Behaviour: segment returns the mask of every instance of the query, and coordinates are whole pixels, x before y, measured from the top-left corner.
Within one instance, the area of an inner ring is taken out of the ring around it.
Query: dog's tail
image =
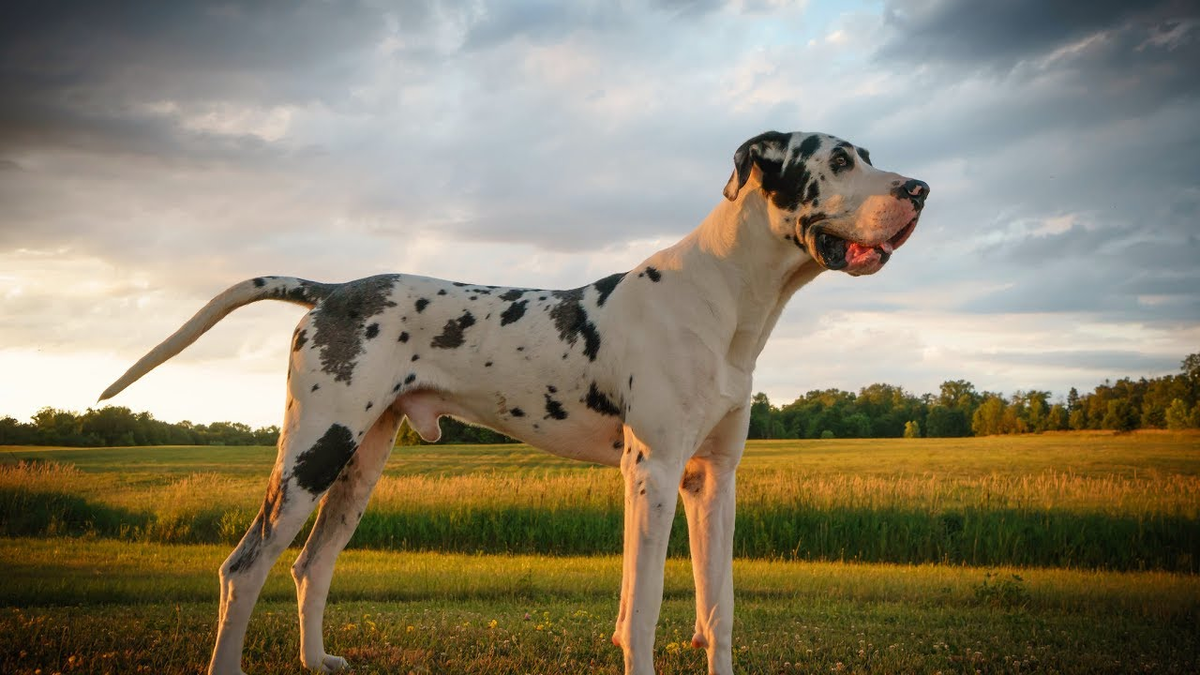
[[[146,354],[100,395],[99,400],[103,401],[114,396],[147,373],[183,350],[235,309],[251,303],[266,299],[281,300],[311,308],[337,288],[337,284],[323,284],[293,277],[259,277],[235,284],[211,300],[189,320],[173,334]]]

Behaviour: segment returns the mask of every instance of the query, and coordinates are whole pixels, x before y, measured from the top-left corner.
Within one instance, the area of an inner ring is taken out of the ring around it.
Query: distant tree
[[[971,432],[971,417],[964,408],[952,408],[939,404],[929,408],[925,430],[927,437],[962,437],[969,436]]]
[[[759,439],[773,438],[775,429],[774,410],[766,394],[761,392],[754,395],[751,400],[748,438]]]
[[[919,438],[921,434],[919,424],[915,420],[911,420],[905,423],[904,438]]]
[[[1132,403],[1125,399],[1114,399],[1108,401],[1106,413],[1101,422],[1101,427],[1108,430],[1131,431],[1137,427],[1138,417]]]
[[[1068,429],[1068,414],[1063,404],[1059,403],[1055,403],[1051,407],[1047,416],[1046,430],[1061,431]]]
[[[1003,399],[996,395],[989,395],[983,401],[972,416],[972,430],[976,436],[994,435],[1004,433],[1004,423],[1005,411],[1007,407]]]
[[[1082,408],[1078,408],[1068,413],[1068,425],[1071,430],[1084,430],[1088,428],[1088,424],[1086,411]]]
[[[1181,430],[1195,428],[1200,428],[1200,404],[1190,410],[1184,400],[1176,398],[1172,401],[1165,414],[1167,428],[1171,430]]]

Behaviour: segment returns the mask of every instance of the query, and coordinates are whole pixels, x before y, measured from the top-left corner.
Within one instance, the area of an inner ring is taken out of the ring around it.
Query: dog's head
[[[867,150],[827,134],[766,132],[743,143],[734,154],[735,168],[723,194],[731,201],[736,200],[748,181],[756,180],[766,203],[772,230],[806,251],[821,266],[855,275],[872,274],[878,271],[913,232],[930,188],[922,181],[874,168]]]

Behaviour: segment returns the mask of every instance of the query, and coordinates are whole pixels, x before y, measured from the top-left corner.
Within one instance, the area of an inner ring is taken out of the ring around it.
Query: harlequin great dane
[[[654,637],[662,596],[668,537],[679,492],[686,511],[696,590],[695,647],[706,649],[710,673],[731,674],[732,566],[736,471],[746,439],[754,362],[792,293],[827,269],[860,275],[876,273],[911,235],[930,189],[924,182],[874,168],[866,150],[824,134],[766,132],[743,143],[734,153],[734,169],[720,202],[694,232],[631,270],[565,292],[486,286],[404,275],[375,276],[340,284],[323,284],[290,277],[260,277],[236,284],[218,296],[102,393],[106,400],[186,347],[235,308],[267,298],[308,306],[291,342],[285,418],[263,506],[239,544],[221,567],[218,633],[209,673],[239,673],[248,620],[268,571],[320,501],[319,517],[291,571],[298,590],[301,660],[307,668],[330,673],[348,665],[323,649],[322,619],[336,557],[351,538],[404,419],[428,442],[440,438],[439,417],[446,415],[491,428],[560,456],[620,467],[625,486],[624,556],[619,608],[613,642],[623,650],[626,673],[652,674]]]

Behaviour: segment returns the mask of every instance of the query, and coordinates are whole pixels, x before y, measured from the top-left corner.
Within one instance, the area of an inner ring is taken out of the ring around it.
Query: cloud
[[[916,235],[876,278],[824,276],[792,301],[758,371],[764,389],[786,399],[803,389],[894,381],[918,392],[962,376],[990,389],[1078,384],[1110,375],[1100,365],[1157,368],[1168,351],[1111,337],[1141,325],[1154,343],[1179,352],[1199,318],[1196,217],[1200,215],[1200,69],[1200,23],[1193,3],[979,3],[935,1],[860,8],[805,2],[481,3],[429,1],[382,6],[372,3],[95,3],[6,5],[0,12],[0,266],[0,316],[0,345],[37,345],[66,354],[83,341],[106,354],[134,358],[214,293],[240,278],[274,272],[337,281],[390,270],[541,287],[572,287],[627,267],[691,230],[718,201],[738,143],[766,129],[828,131],[870,148],[877,165],[927,180],[934,190]],[[237,371],[219,355],[244,354],[256,373],[268,370],[256,344],[293,315],[254,308],[236,326],[179,357]],[[1071,352],[1071,338],[1087,356],[1073,369],[994,355]],[[1102,327],[1081,335],[1077,322]]]

